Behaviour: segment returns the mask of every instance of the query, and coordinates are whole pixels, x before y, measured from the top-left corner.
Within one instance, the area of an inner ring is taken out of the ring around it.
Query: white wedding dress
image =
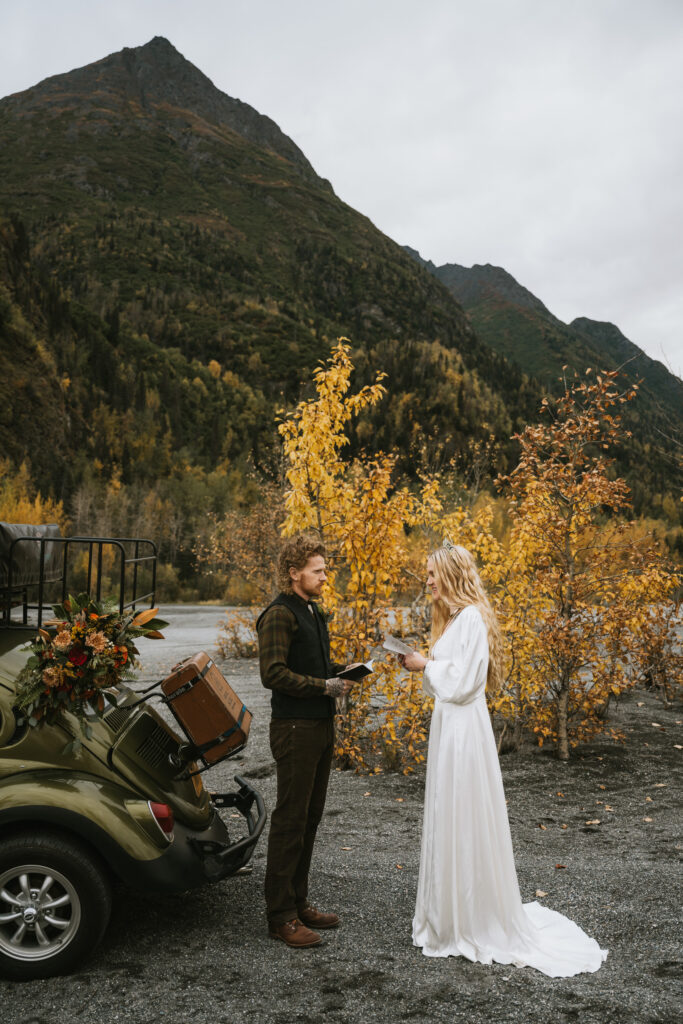
[[[608,954],[574,922],[536,902],[521,904],[501,774],[485,694],[488,660],[488,640],[484,622],[477,608],[469,605],[450,624],[434,646],[432,659],[425,666],[423,688],[435,701],[429,740],[424,817],[417,898],[413,927],[413,942],[428,957],[464,956],[475,962],[530,966],[554,978],[597,971]]]

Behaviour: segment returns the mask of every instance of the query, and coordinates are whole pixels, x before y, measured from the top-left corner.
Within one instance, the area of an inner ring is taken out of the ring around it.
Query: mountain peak
[[[200,118],[212,125],[227,128],[252,143],[270,150],[291,163],[305,179],[322,183],[303,153],[281,130],[276,123],[239,99],[232,98],[218,89],[208,77],[180,53],[166,37],[155,36],[146,44],[133,48],[127,47],[91,64],[44,80],[35,86],[0,100],[0,106],[20,116],[29,117],[46,110],[59,114],[71,113],[101,122],[119,116],[132,116],[143,119],[164,117],[174,119]]]

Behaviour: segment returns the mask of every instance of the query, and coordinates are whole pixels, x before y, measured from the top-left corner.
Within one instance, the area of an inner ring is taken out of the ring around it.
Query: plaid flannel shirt
[[[292,638],[298,629],[295,615],[284,605],[276,604],[269,608],[259,623],[258,631],[260,671],[262,683],[266,688],[279,691],[294,697],[324,696],[326,680],[295,673],[286,666]],[[332,663],[333,674],[345,668],[343,663]]]

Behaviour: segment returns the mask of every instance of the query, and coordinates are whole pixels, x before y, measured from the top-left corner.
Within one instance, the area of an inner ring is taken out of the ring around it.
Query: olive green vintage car
[[[129,887],[162,893],[182,891],[230,876],[246,865],[265,823],[265,809],[260,794],[237,775],[235,792],[211,795],[187,762],[187,738],[174,731],[156,710],[126,686],[109,691],[109,706],[102,720],[93,722],[78,754],[64,753],[71,740],[82,735],[77,721],[65,710],[57,724],[30,728],[13,707],[16,679],[29,655],[23,648],[31,634],[14,624],[7,608],[0,634],[0,974],[19,981],[64,972],[80,964],[101,939],[110,915],[112,882],[118,879]],[[243,835],[233,839],[218,809],[234,808],[244,817]]]

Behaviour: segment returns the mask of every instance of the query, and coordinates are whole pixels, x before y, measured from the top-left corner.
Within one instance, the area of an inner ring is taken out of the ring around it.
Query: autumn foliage
[[[557,403],[544,398],[542,423],[527,427],[518,437],[521,450],[518,466],[501,484],[509,489],[513,525],[505,552],[497,561],[495,585],[510,652],[507,686],[496,705],[501,712],[520,717],[541,741],[551,740],[564,760],[571,747],[609,729],[605,716],[610,700],[635,684],[651,638],[647,627],[654,610],[670,604],[677,579],[648,533],[643,535],[623,517],[629,510],[629,492],[624,480],[612,477],[612,453],[624,436],[618,407],[635,398],[636,387],[620,392],[617,373],[587,374],[583,380],[575,377]]]
[[[342,338],[333,350],[331,361],[314,372],[316,396],[299,404],[279,425],[286,460],[285,535],[312,528],[321,534],[329,550],[329,581],[323,601],[329,616],[334,660],[346,661],[365,660],[389,627],[396,629],[395,595],[405,584],[411,562],[405,532],[425,524],[436,510],[437,481],[427,480],[414,491],[395,483],[395,459],[392,455],[364,456],[345,461],[341,455],[348,442],[348,424],[363,408],[377,404],[384,396],[383,374],[378,374],[375,382],[353,394],[350,381],[352,366],[349,347]],[[402,681],[395,658],[376,663],[376,672],[354,688],[340,717],[337,739],[337,756],[346,766],[365,767],[378,752],[390,764],[409,768],[424,758],[421,749],[425,736],[425,716],[419,682]]]
[[[446,536],[474,552],[506,638],[505,680],[499,691],[488,696],[501,747],[519,744],[524,733],[556,748],[559,757],[567,759],[573,747],[603,732],[619,738],[608,719],[609,702],[639,682],[650,683],[667,698],[681,681],[681,655],[677,637],[680,619],[675,593],[680,581],[649,531],[630,519],[629,488],[614,473],[613,455],[625,436],[618,410],[636,397],[636,386],[620,391],[617,373],[586,374],[567,382],[559,400],[543,399],[540,421],[518,434],[519,460],[512,472],[498,480],[501,496],[454,503],[445,480],[431,477],[410,488],[397,480],[394,455],[344,457],[353,418],[379,404],[385,393],[384,374],[354,393],[349,345],[340,338],[329,362],[314,373],[315,395],[284,416],[279,425],[285,460],[284,535],[315,528],[329,548],[329,584],[324,593],[335,660],[356,661],[377,654],[376,672],[354,688],[340,714],[337,755],[342,764],[360,769],[383,764],[409,771],[422,760],[431,703],[422,695],[419,676],[402,674],[395,659],[383,656],[379,645],[384,631],[411,633],[427,649],[426,617],[414,617],[406,606],[421,591],[426,557]],[[251,571],[264,578],[266,563],[251,558]],[[276,535],[272,518],[267,545],[269,566]],[[230,544],[239,545],[239,530],[229,530]]]
[[[63,532],[68,521],[62,503],[42,496],[34,487],[28,467],[24,462],[17,470],[13,468],[8,459],[0,459],[0,521],[4,522],[28,524],[57,523]]]

